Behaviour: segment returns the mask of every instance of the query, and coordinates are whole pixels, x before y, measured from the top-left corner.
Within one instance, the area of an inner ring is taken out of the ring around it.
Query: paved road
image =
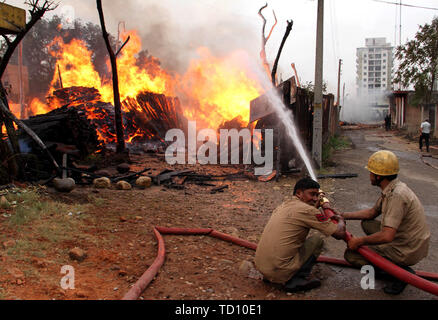
[[[330,180],[322,182],[332,187],[330,196],[336,208],[343,211],[352,211],[367,208],[374,205],[380,193],[380,189],[370,184],[368,171],[364,168],[370,155],[376,151],[384,149],[393,151],[399,158],[401,168],[399,178],[409,186],[417,195],[424,206],[428,224],[432,233],[429,253],[428,257],[415,266],[414,269],[438,273],[438,170],[425,164],[422,160],[416,143],[410,143],[381,129],[363,130],[345,131],[344,135],[348,136],[354,144],[352,149],[337,152],[334,156],[336,164],[335,173],[358,173],[358,178]],[[358,270],[318,264],[318,268],[321,274],[326,277],[321,288],[305,294],[312,298],[346,299],[436,299],[436,297],[409,285],[402,294],[397,296],[392,296],[385,294],[382,289],[386,283],[376,279],[375,290],[363,290],[360,285],[361,279],[364,275]],[[342,258],[345,247],[345,242],[329,238],[326,242],[324,255]],[[347,228],[354,235],[363,235],[359,221],[348,221]],[[433,158],[423,158],[435,164],[438,160]]]

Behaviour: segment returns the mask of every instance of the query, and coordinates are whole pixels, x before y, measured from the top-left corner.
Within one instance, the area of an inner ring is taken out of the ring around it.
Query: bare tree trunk
[[[1,81],[1,79],[12,56],[15,50],[27,33],[42,17],[47,11],[55,10],[56,6],[53,1],[46,0],[41,5],[39,0],[29,0],[24,3],[30,6],[29,12],[31,16],[30,21],[26,23],[25,27],[21,29],[15,36],[13,41],[6,35],[2,35],[6,43],[7,47],[5,54],[0,58],[0,118],[2,118],[7,130],[8,136],[13,149],[14,155],[19,155],[20,151],[18,141],[12,119],[10,116],[11,112],[10,113],[6,92]],[[20,174],[21,166],[18,165],[16,160],[12,160],[15,161],[14,167],[18,168],[16,174]],[[16,159],[13,156],[12,159]]]
[[[125,151],[124,130],[123,131],[122,115],[120,97],[118,81],[118,77],[116,56],[111,46],[108,35],[105,25],[104,17],[101,0],[97,0],[97,9],[99,13],[100,22],[102,30],[104,40],[110,57],[112,72],[113,89],[114,97],[115,118],[117,141],[117,153],[122,153]]]
[[[260,54],[261,59],[266,72],[269,77],[271,74],[269,64],[267,60],[266,51],[266,45],[274,29],[277,24],[277,20],[274,9],[273,13],[275,20],[275,22],[273,26],[272,26],[268,36],[266,38],[265,36],[266,18],[263,16],[262,11],[267,7],[267,3],[262,7],[260,8],[258,13],[261,18],[263,19],[262,36],[262,46]]]
[[[276,81],[275,76],[276,78],[276,73],[280,56],[284,45],[289,35],[293,25],[293,21],[291,20],[286,22],[288,23],[286,30],[286,31],[280,46],[274,65],[272,71],[272,81],[274,88],[276,85]]]
[[[0,160],[2,163],[1,162],[0,166],[4,166],[7,162],[8,173],[9,181],[11,181],[11,177],[16,177],[18,174],[18,167],[17,163],[16,158],[12,156],[12,151],[9,147],[5,140],[3,139],[3,135],[1,132],[4,121],[3,113],[0,110]]]
[[[0,117],[4,124],[12,147],[12,155],[17,155],[21,154],[19,146],[18,139],[13,123],[10,118],[7,117],[5,111],[3,111],[3,108],[0,108]],[[20,160],[16,157],[10,157],[9,163],[11,171],[10,174],[13,178],[19,178],[22,172],[20,172]],[[9,107],[5,88],[0,80],[0,103],[3,107],[9,111]]]

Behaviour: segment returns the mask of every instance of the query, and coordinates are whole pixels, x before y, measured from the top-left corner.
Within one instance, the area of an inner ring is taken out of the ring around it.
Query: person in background
[[[427,152],[429,152],[429,143],[431,126],[427,118],[425,121],[421,123],[420,130],[420,136],[419,145],[420,151],[422,151],[423,143],[423,138],[425,141]]]
[[[384,120],[385,122],[385,127],[386,131],[389,131],[391,128],[391,117],[390,113],[388,113],[385,118]]]

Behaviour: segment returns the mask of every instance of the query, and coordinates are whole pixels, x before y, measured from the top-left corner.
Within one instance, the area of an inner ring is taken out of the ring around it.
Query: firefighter
[[[319,183],[309,178],[305,178],[298,181],[295,186],[292,199],[285,202],[275,209],[270,219],[265,227],[257,248],[255,258],[255,266],[263,275],[265,281],[278,284],[285,290],[289,292],[304,291],[321,286],[320,280],[310,278],[311,270],[322,250],[323,238],[318,234],[308,237],[310,229],[315,229],[327,236],[331,236],[341,240],[345,235],[345,224],[341,216],[337,216],[338,224],[333,222],[317,209],[319,205]]]
[[[416,195],[407,185],[398,179],[399,167],[399,161],[395,154],[390,151],[383,150],[375,153],[369,158],[366,168],[369,172],[371,184],[378,187],[382,190],[381,195],[373,207],[359,211],[341,213],[345,220],[361,220],[361,226],[366,235],[362,237],[354,237],[348,241],[348,247],[344,255],[347,261],[358,267],[370,264],[355,250],[362,245],[368,245],[379,254],[389,260],[408,271],[414,273],[410,266],[414,265],[427,256],[429,246],[430,232],[427,225],[423,207]],[[388,294],[399,294],[406,288],[406,283],[386,274],[390,281],[383,291]],[[381,214],[381,221],[374,220]],[[378,269],[376,275],[384,273]]]

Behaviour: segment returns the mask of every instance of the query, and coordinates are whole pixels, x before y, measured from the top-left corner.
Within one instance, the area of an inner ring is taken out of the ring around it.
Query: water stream
[[[306,166],[307,169],[310,176],[313,180],[317,181],[317,178],[312,167],[310,160],[306,151],[303,146],[297,133],[297,131],[293,122],[293,113],[287,109],[282,100],[277,93],[277,90],[274,89],[270,80],[269,80],[264,72],[262,72],[259,78],[262,79],[264,90],[269,102],[277,114],[279,118],[284,124],[288,134],[299,153]]]

